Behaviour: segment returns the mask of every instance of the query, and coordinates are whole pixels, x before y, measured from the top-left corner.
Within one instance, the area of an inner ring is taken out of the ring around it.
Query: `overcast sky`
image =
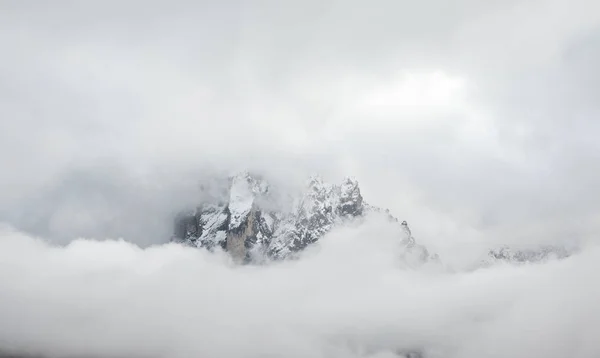
[[[99,238],[121,237],[141,245],[165,242],[171,229],[169,215],[194,200],[194,186],[208,167],[220,170],[259,168],[288,181],[316,171],[335,182],[348,175],[357,177],[367,202],[390,209],[398,218],[408,221],[417,240],[445,252],[481,243],[592,240],[600,227],[600,191],[596,190],[600,168],[600,120],[600,2],[592,0],[471,1],[467,0],[385,1],[222,1],[115,1],[79,2],[5,1],[0,4],[0,220],[20,229],[62,243],[79,236]]]
[[[600,208],[600,140],[600,2],[596,0],[474,0],[137,1],[6,1],[0,2],[0,349],[60,356],[127,357],[215,357],[390,358],[397,349],[423,351],[428,358],[600,357],[600,268]],[[443,265],[431,263],[416,269],[401,258],[405,249],[397,240],[397,227],[380,217],[357,226],[341,227],[301,254],[302,259],[261,266],[234,266],[225,254],[165,244],[171,236],[173,214],[200,202],[199,183],[215,174],[246,169],[262,171],[276,183],[294,186],[316,171],[335,183],[350,175],[358,178],[365,200],[408,222],[417,241],[440,255]],[[596,244],[564,260],[520,266],[500,263],[476,271],[461,270],[489,248],[504,243],[527,246],[545,243]],[[126,241],[74,240],[81,237],[88,239],[122,238]]]

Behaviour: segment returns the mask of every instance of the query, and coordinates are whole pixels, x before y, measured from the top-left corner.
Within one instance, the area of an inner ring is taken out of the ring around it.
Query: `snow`
[[[231,215],[231,220],[229,226],[229,230],[237,229],[244,221],[247,217],[251,210],[253,205],[254,199],[252,196],[245,196],[239,195],[237,196],[232,196],[232,200],[230,203],[229,208]]]
[[[222,242],[226,240],[227,233],[223,230],[219,230],[221,231],[217,231],[214,236],[214,243],[217,244]]]
[[[280,222],[274,234],[269,247],[269,250],[280,253],[286,248],[293,239],[296,228],[295,221],[291,218],[286,218]]]
[[[264,215],[263,218],[267,227],[270,232],[273,232],[274,230],[274,225],[275,221],[273,217],[270,215]]]
[[[505,246],[497,250],[490,250],[489,255],[491,261],[504,261],[514,263],[543,262],[549,260],[566,258],[566,257],[570,256],[570,251],[563,247],[551,246],[544,246],[533,248],[516,249]]]
[[[249,237],[255,237],[256,241],[248,241],[253,246],[248,248],[255,259],[275,258],[279,259],[288,258],[307,245],[317,241],[336,226],[371,215],[383,217],[397,225],[398,244],[405,248],[403,256],[408,265],[417,265],[429,261],[441,262],[436,254],[430,254],[424,246],[417,244],[406,222],[392,216],[389,211],[369,205],[363,201],[358,183],[354,178],[346,178],[338,185],[327,184],[318,176],[311,177],[307,183],[305,190],[300,196],[270,190],[268,183],[246,172],[230,178],[227,203],[213,204],[204,203],[193,213],[183,213],[183,217],[197,219],[198,228],[192,232],[199,237],[172,238],[193,246],[211,248],[223,243],[231,230],[238,229],[247,219],[253,209],[261,213],[254,218],[261,218],[262,222],[256,222]],[[568,257],[571,253],[563,247],[547,247],[517,250],[506,247],[496,250],[491,250],[488,259],[481,262],[483,266],[502,261],[513,263],[528,263]],[[288,195],[293,205],[291,212],[289,206],[283,209],[281,205],[273,205],[274,193]]]
[[[214,209],[205,211],[201,214],[200,218],[200,222],[204,224],[204,231],[212,231],[222,225],[227,219],[227,215],[222,208],[214,207]]]
[[[288,257],[304,247],[318,240],[336,226],[368,214],[384,215],[388,219],[398,224],[399,245],[406,246],[406,254],[418,261],[429,254],[425,248],[416,244],[406,224],[402,224],[387,211],[371,206],[363,201],[358,183],[355,179],[347,177],[338,185],[327,184],[318,176],[313,176],[308,180],[305,191],[300,195],[290,196],[293,200],[293,210],[284,209],[269,202],[277,191],[271,192],[267,182],[248,173],[244,172],[230,178],[227,204],[218,205],[203,205],[196,214],[201,228],[195,244],[200,247],[212,247],[226,240],[227,233],[240,228],[248,219],[253,210],[260,212],[261,223],[254,225],[249,237],[254,237],[250,250],[257,253],[265,253],[274,258],[283,258]]]
[[[332,185],[324,183],[320,177],[316,176],[312,176],[309,181],[309,189],[299,202],[299,213],[309,216],[316,213],[326,211],[327,208],[334,208],[339,201],[339,196],[335,187]]]
[[[253,208],[255,199],[257,194],[265,193],[268,189],[267,183],[261,180],[257,180],[251,177],[249,173],[245,172],[232,178],[229,202],[229,209],[231,216],[229,227],[229,230],[233,230],[239,228]]]
[[[360,191],[358,186],[358,182],[354,179],[347,177],[341,185],[340,188],[340,201],[341,205],[350,203],[355,202],[360,199]]]

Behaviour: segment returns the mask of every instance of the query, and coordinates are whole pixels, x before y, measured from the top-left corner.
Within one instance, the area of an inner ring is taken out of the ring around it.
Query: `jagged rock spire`
[[[344,178],[340,185],[326,184],[319,175],[313,175],[308,178],[306,191],[295,200],[294,208],[290,210],[282,210],[274,205],[263,205],[269,194],[269,184],[260,177],[245,171],[229,177],[229,187],[225,202],[202,203],[193,214],[182,215],[177,219],[175,240],[189,245],[211,249],[219,246],[229,252],[238,261],[256,260],[258,256],[279,259],[288,257],[317,241],[338,224],[361,217],[368,213],[380,214],[384,211],[364,203],[357,179],[350,177]],[[401,243],[411,250],[419,250],[419,257],[428,256],[427,250],[415,244],[407,225],[404,221],[400,227]],[[386,217],[395,222],[399,222],[386,211]]]
[[[356,179],[350,177],[346,177],[342,183],[340,187],[340,199],[337,208],[338,214],[342,216],[357,216],[362,215],[363,209],[363,198],[360,191],[359,185]]]

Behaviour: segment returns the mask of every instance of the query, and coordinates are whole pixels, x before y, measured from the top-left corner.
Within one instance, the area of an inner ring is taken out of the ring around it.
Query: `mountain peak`
[[[356,179],[350,177],[346,177],[342,183],[340,187],[340,201],[338,206],[339,214],[343,216],[356,216],[361,215],[364,209],[363,202],[363,197],[362,197],[358,182]]]
[[[313,174],[309,176],[307,183],[309,187],[315,185],[319,185],[324,183],[323,178],[318,174]]]
[[[225,201],[217,203],[201,203],[193,213],[178,215],[174,240],[188,245],[210,249],[220,247],[231,254],[237,262],[260,261],[266,259],[282,259],[294,256],[298,252],[317,241],[335,227],[348,221],[363,217],[367,214],[382,214],[383,210],[370,206],[364,202],[357,179],[346,176],[338,186],[327,183],[318,175],[310,175],[304,193],[293,200],[292,207],[286,209],[285,205],[269,203],[271,197],[269,184],[259,175],[244,171],[229,177],[229,188]],[[403,222],[398,231],[401,243],[405,244],[408,250],[415,251],[420,259],[428,259],[427,249],[415,244],[407,224]],[[386,211],[385,215],[394,222],[399,222]]]

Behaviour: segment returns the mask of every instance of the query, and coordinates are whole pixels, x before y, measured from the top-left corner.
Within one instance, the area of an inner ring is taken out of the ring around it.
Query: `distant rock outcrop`
[[[489,251],[488,256],[489,258],[488,263],[502,262],[517,263],[533,263],[542,262],[553,259],[563,259],[569,257],[572,253],[564,247],[556,246],[544,246],[534,249],[531,248],[527,249],[513,249],[507,246],[500,247],[502,248]]]

